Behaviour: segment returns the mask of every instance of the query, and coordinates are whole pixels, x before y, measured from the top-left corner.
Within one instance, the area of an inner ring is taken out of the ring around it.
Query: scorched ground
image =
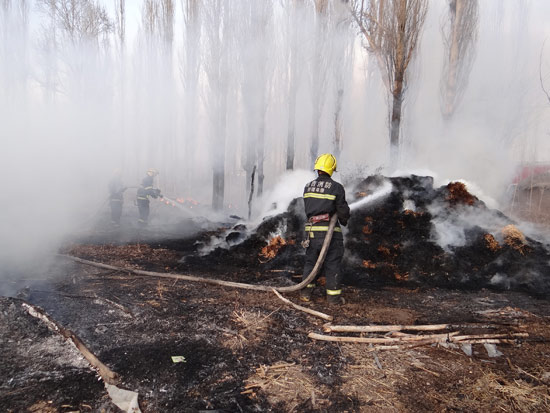
[[[146,276],[88,266],[60,258],[38,280],[16,278],[11,282],[19,296],[0,299],[1,363],[0,408],[4,411],[121,411],[112,402],[97,374],[69,343],[26,310],[25,303],[42,308],[58,324],[75,333],[94,355],[119,376],[118,386],[138,393],[140,409],[145,412],[217,411],[238,412],[304,412],[543,411],[550,410],[550,345],[548,286],[548,246],[521,233],[509,218],[488,208],[458,184],[434,189],[428,177],[390,178],[393,190],[384,200],[353,213],[347,239],[345,306],[337,309],[327,306],[319,289],[309,308],[334,316],[333,325],[449,325],[439,333],[472,337],[501,336],[501,342],[492,347],[477,342],[468,347],[445,342],[381,346],[377,344],[328,342],[310,338],[307,334],[386,339],[427,334],[405,330],[395,333],[326,333],[323,327],[326,321],[291,307],[270,293]],[[280,286],[296,283],[301,272],[301,231],[303,220],[297,199],[284,214],[266,218],[257,228],[248,228],[236,221],[183,237],[168,236],[160,227],[147,230],[98,231],[74,239],[63,248],[63,253],[124,268],[189,274],[240,282]],[[434,235],[444,221],[462,229],[462,243],[444,246]],[[375,190],[387,178],[371,177],[355,183],[353,196],[359,199]],[[298,293],[289,293],[285,297],[298,303]],[[484,221],[467,219],[483,215]]]

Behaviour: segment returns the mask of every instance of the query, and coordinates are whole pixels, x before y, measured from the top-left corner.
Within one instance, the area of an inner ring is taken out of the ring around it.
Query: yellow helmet
[[[335,157],[331,154],[327,153],[328,154],[323,154],[318,157],[315,162],[314,170],[319,170],[325,172],[330,176],[332,176],[333,172],[336,171],[337,166],[337,162]]]
[[[157,170],[155,169],[151,168],[147,170],[147,175],[149,176],[153,176],[153,177],[159,174]]]

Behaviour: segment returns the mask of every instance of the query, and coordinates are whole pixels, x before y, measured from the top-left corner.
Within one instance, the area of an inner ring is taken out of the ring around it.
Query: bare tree
[[[427,10],[427,0],[352,0],[352,12],[355,20],[364,37],[366,49],[376,57],[386,87],[391,98],[389,111],[390,131],[390,164],[395,165],[397,161],[400,141],[400,129],[403,104],[408,83],[407,70],[415,55],[419,37],[424,23]]]
[[[544,47],[546,42],[546,38],[542,45],[539,60],[539,77],[541,88],[543,92],[548,100],[549,104],[550,102],[550,93],[547,87],[545,87],[543,76],[542,64]]]
[[[114,0],[115,16],[115,31],[117,35],[121,51],[124,50],[126,39],[126,15],[125,0]]]
[[[181,7],[183,18],[182,45],[180,65],[180,75],[183,87],[183,121],[185,126],[183,134],[181,153],[185,153],[185,158],[189,161],[181,164],[185,169],[181,172],[186,175],[184,181],[189,185],[195,181],[191,175],[194,171],[198,170],[196,162],[196,154],[198,142],[197,134],[198,126],[198,104],[199,80],[201,61],[200,57],[201,27],[201,4],[200,0],[181,0]],[[184,189],[187,191],[188,187]]]
[[[84,80],[96,74],[101,68],[101,58],[108,55],[110,36],[113,29],[113,24],[103,5],[97,1],[89,0],[37,0],[38,9],[48,17],[50,25],[43,28],[44,41],[43,46],[45,50],[47,78],[45,82],[52,92],[52,100],[58,91],[79,96],[98,97],[104,90]]]
[[[342,131],[343,127],[342,112],[347,79],[351,78],[351,73],[353,69],[353,60],[354,36],[350,33],[349,14],[347,11],[347,6],[348,0],[335,0],[332,13],[333,15],[333,53],[331,64],[333,70],[335,99],[335,105],[333,115],[334,124],[333,145],[333,153],[338,160],[343,147],[343,136]]]
[[[315,12],[315,20],[314,25],[312,55],[310,68],[312,76],[312,103],[311,126],[310,162],[312,166],[319,153],[319,129],[322,110],[324,105],[329,73],[329,63],[326,58],[330,45],[330,16],[328,0],[314,0]]]
[[[55,12],[57,25],[61,28],[70,40],[75,44],[80,41],[89,40],[99,40],[102,36],[110,34],[113,29],[113,24],[104,7],[98,2],[91,0],[38,0],[38,4]]]
[[[58,46],[57,35],[56,10],[55,4],[57,0],[42,0],[37,3],[37,8],[41,13],[47,17],[47,24],[42,26],[41,35],[38,41],[41,59],[41,74],[38,70],[37,77],[38,83],[44,88],[46,97],[49,103],[54,103],[58,87],[57,46]]]
[[[445,57],[440,87],[440,103],[441,111],[445,119],[451,118],[465,91],[475,55],[475,47],[478,31],[478,0],[448,0],[448,17],[443,22],[441,27],[445,49]]]
[[[0,100],[7,104],[6,108],[14,107],[13,102],[19,100],[24,99],[26,95],[25,91],[28,74],[28,46],[27,42],[29,21],[29,5],[27,0],[0,0],[0,86],[2,93]]]
[[[201,9],[202,13],[204,33],[206,46],[203,55],[205,73],[209,88],[209,93],[205,95],[204,101],[212,126],[211,150],[213,174],[212,199],[212,206],[214,210],[222,210],[224,201],[225,183],[225,169],[227,110],[227,106],[229,82],[229,66],[232,49],[232,33],[231,8],[225,0],[211,0],[202,4]]]
[[[144,82],[149,86],[143,91],[145,105],[152,101],[157,102],[163,102],[162,106],[158,106],[151,110],[148,116],[152,122],[148,125],[150,129],[146,138],[148,142],[148,156],[147,162],[162,165],[161,177],[164,188],[175,192],[177,172],[173,169],[177,163],[175,124],[175,91],[173,85],[173,72],[172,61],[173,51],[174,16],[175,12],[173,0],[144,0],[142,7],[141,31],[145,49],[142,55],[145,59],[141,61],[140,69],[145,77]],[[160,134],[164,145],[160,146],[156,138]]]
[[[118,112],[117,116],[118,120],[118,135],[121,139],[124,147],[129,147],[127,140],[128,135],[126,132],[127,95],[126,81],[127,83],[126,64],[126,5],[125,0],[113,0],[114,4],[114,22],[115,44],[118,50],[118,76],[115,84],[118,85],[118,95],[114,98],[119,100],[114,104],[114,110]],[[124,166],[126,153],[120,158],[121,166]]]
[[[246,172],[246,187],[249,192],[253,185],[252,179],[253,171],[257,170],[258,186],[258,196],[262,195],[263,191],[264,171],[265,131],[265,122],[269,99],[268,98],[273,70],[273,64],[270,51],[273,50],[272,38],[268,36],[272,24],[273,6],[272,2],[258,2],[242,1],[240,5],[238,39],[239,43],[238,52],[241,77],[240,82],[243,104],[246,113],[244,117],[247,127],[243,161],[243,168]]]
[[[300,71],[298,70],[300,57],[298,43],[298,31],[300,26],[299,22],[300,16],[303,12],[304,8],[303,0],[289,0],[287,4],[288,26],[289,37],[288,52],[288,119],[286,149],[286,169],[291,171],[294,167],[295,147],[296,102]]]
[[[165,46],[165,52],[171,55],[174,32],[174,20],[175,12],[173,0],[144,0],[142,15],[142,27],[148,35],[150,39],[155,41],[160,38],[164,42],[160,43]]]

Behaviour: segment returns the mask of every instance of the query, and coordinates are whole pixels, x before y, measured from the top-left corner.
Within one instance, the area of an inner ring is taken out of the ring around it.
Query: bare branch
[[[540,82],[542,90],[545,94],[550,104],[550,95],[547,89],[545,88],[542,75],[542,60],[543,52],[546,40],[547,39],[545,39],[541,48],[540,56],[539,61],[539,74]]]
[[[389,111],[390,129],[390,161],[393,165],[397,160],[397,155],[399,144],[399,133],[401,121],[401,114],[407,83],[407,69],[415,56],[420,35],[427,12],[427,0],[351,0],[351,11],[366,41],[366,49],[375,56],[386,87],[391,99]]]
[[[441,28],[446,55],[444,63],[440,87],[440,105],[443,116],[447,118],[452,116],[465,91],[475,55],[475,43],[477,39],[478,27],[478,0],[449,0],[448,18],[443,21]]]

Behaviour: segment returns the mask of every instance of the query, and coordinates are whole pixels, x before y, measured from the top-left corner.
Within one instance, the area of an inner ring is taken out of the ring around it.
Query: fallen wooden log
[[[529,333],[504,333],[500,334],[489,334],[471,335],[467,335],[457,336],[453,337],[452,341],[463,341],[467,340],[490,339],[499,339],[522,338],[529,337]]]
[[[117,384],[119,375],[111,370],[96,357],[86,346],[72,331],[65,328],[60,325],[52,319],[43,311],[39,308],[26,303],[22,304],[26,311],[31,315],[42,320],[50,329],[59,333],[73,344],[82,355],[98,373],[103,380],[107,383],[113,385]]]
[[[512,344],[517,343],[515,339],[505,338],[511,335],[500,335],[500,338],[480,338],[477,336],[457,336],[458,332],[453,332],[448,334],[418,335],[419,336],[405,335],[397,337],[388,337],[384,338],[378,337],[358,337],[336,336],[331,336],[314,333],[309,333],[308,337],[318,340],[336,342],[373,344],[376,346],[371,350],[386,350],[411,348],[426,345],[449,342],[459,344]],[[528,333],[515,333],[519,337],[527,337]]]
[[[285,298],[274,288],[272,290],[277,296],[280,299],[287,304],[292,306],[294,308],[304,312],[326,320],[331,321],[333,320],[333,316],[310,309],[296,304]]]
[[[515,344],[516,342],[515,340],[509,339],[469,339],[471,340],[466,340],[456,341],[456,342],[452,340],[450,341],[457,344]]]
[[[448,329],[453,329],[453,330],[465,328],[476,329],[495,329],[499,327],[497,325],[479,324],[440,324],[418,325],[333,325],[330,323],[326,323],[323,327],[324,332],[352,332],[356,333],[371,332],[387,332],[410,331],[436,331]],[[515,325],[511,325],[515,327],[522,327]]]
[[[436,331],[445,329],[450,327],[450,324],[423,325],[370,325],[364,326],[350,325],[346,326],[342,325],[331,325],[330,323],[326,323],[323,327],[324,332],[354,332],[358,333],[367,332],[386,332],[407,330],[410,331]]]
[[[423,336],[418,336],[391,338],[365,337],[330,336],[311,332],[307,336],[313,339],[325,341],[357,343],[376,344],[388,344],[405,343],[410,344],[415,342],[432,343],[448,341],[451,336],[458,334],[458,332],[454,332],[446,334],[438,334]]]

